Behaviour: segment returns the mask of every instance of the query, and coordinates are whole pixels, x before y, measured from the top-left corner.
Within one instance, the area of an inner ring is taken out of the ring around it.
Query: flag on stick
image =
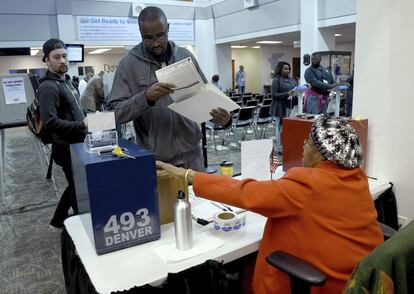
[[[279,165],[278,156],[277,158],[277,153],[274,147],[272,147],[272,148],[269,159],[270,166],[271,180],[273,174]]]

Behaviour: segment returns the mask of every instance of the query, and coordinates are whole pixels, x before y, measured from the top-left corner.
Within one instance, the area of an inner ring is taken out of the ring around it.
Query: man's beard
[[[68,67],[65,63],[65,65],[60,65],[57,71],[55,72],[59,74],[64,74],[68,71]]]

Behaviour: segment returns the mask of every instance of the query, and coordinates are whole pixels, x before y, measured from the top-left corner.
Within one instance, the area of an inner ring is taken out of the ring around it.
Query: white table
[[[98,256],[86,232],[79,216],[70,217],[65,222],[66,229],[72,239],[78,254],[96,290],[100,293],[109,293],[113,291],[127,290],[135,286],[140,286],[146,284],[160,284],[167,276],[168,272],[175,273],[203,263],[210,258],[227,263],[257,251],[263,233],[266,217],[250,212],[246,212],[246,226],[245,231],[229,235],[222,234],[216,235],[226,243],[222,246],[211,251],[177,263],[166,263],[153,251],[158,247],[175,242],[173,223],[161,225],[161,239],[129,248]],[[369,179],[371,194],[375,200],[380,194],[391,186],[388,182]],[[204,227],[194,222],[193,229],[194,236],[209,232],[215,234],[212,223]],[[283,173],[280,166],[275,174],[275,178],[281,177]]]

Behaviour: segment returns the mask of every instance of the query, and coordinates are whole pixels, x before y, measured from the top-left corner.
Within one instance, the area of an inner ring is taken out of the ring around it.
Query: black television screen
[[[84,62],[84,45],[82,44],[66,44],[68,54],[68,58],[69,62]]]

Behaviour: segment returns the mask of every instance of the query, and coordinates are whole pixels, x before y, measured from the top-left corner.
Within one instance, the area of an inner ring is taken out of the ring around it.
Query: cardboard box
[[[180,190],[184,192],[188,201],[188,186],[184,179],[179,179],[170,175],[167,171],[161,170],[157,170],[157,185],[158,197],[160,216],[160,223],[163,224],[169,223],[174,221],[174,206],[177,200],[178,191]]]

